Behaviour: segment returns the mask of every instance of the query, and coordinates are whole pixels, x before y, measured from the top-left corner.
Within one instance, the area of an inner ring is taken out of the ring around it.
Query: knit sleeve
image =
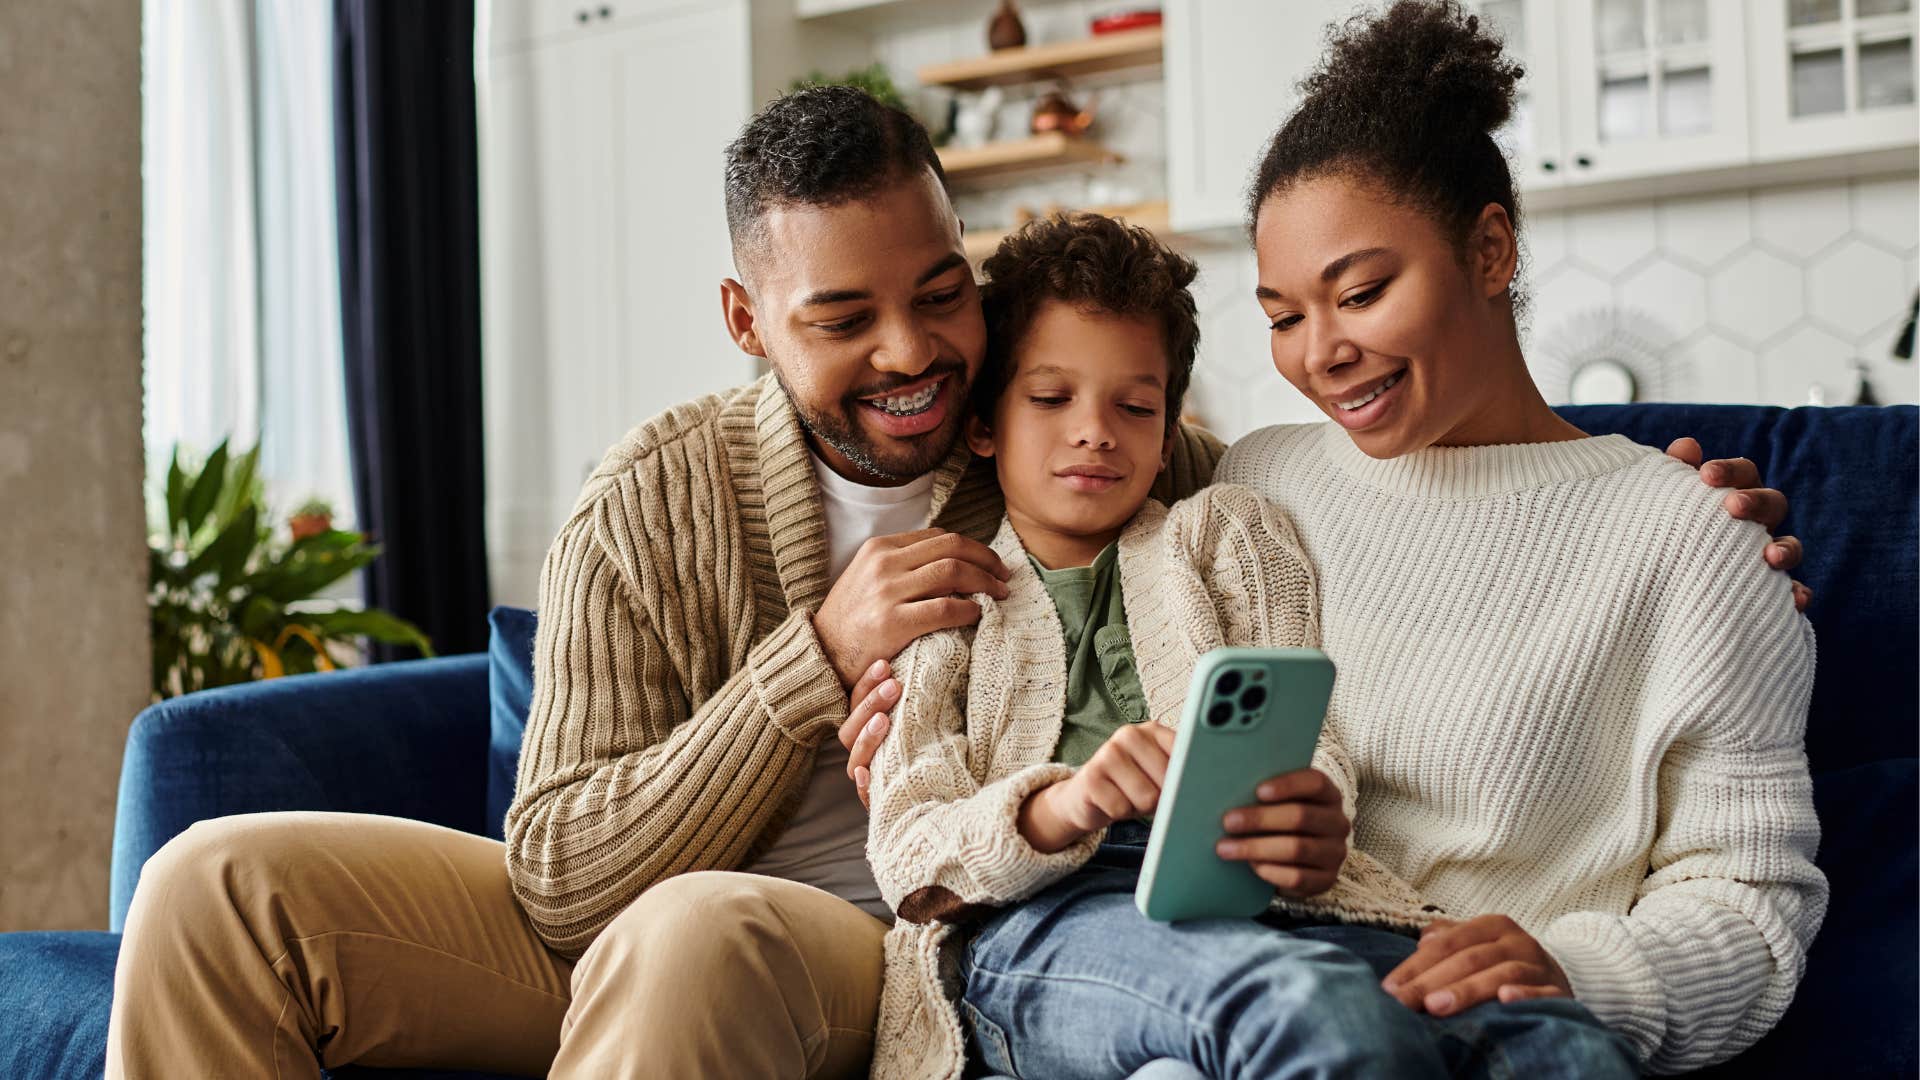
[[[813,633],[809,611],[796,611],[748,650],[745,662],[701,701],[694,701],[664,639],[645,616],[589,512],[577,516],[555,542],[543,573],[534,662],[534,694],[520,760],[517,793],[505,820],[510,881],[536,930],[557,953],[576,957],[640,892],[669,877],[692,870],[736,868],[808,776],[815,745],[846,711],[845,692]],[[729,630],[716,614],[688,631],[722,641]]]
[[[911,644],[894,663],[903,693],[893,715],[893,731],[878,749],[871,770],[868,857],[884,899],[908,922],[956,921],[978,905],[1001,905],[1021,900],[1072,872],[1090,858],[1103,833],[1090,834],[1058,853],[1041,854],[1020,835],[1016,819],[1028,795],[1073,774],[1071,766],[1042,761],[987,784],[981,781],[992,747],[971,746],[965,713],[971,646],[967,633],[951,629],[929,635]]]
[[[1657,768],[1658,822],[1648,872],[1627,915],[1579,911],[1554,919],[1539,938],[1564,969],[1578,1001],[1633,1042],[1649,1071],[1683,1073],[1728,1059],[1768,1032],[1790,1004],[1827,904],[1828,884],[1813,862],[1819,832],[1803,741],[1816,652],[1811,625],[1794,610],[1786,576],[1762,567],[1763,530],[1726,519],[1715,506],[1691,566],[1676,571],[1666,619],[1653,631],[1639,740],[1666,746]]]

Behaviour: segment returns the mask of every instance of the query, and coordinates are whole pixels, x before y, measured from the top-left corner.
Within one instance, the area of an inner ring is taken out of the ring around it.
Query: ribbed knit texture
[[[1358,793],[1353,841],[1454,917],[1506,913],[1541,940],[1566,971],[1578,1000],[1632,1041],[1650,1071],[1679,1073],[1729,1058],[1765,1034],[1789,1004],[1828,900],[1825,878],[1812,864],[1818,837],[1803,737],[1814,671],[1814,633],[1794,609],[1787,577],[1763,566],[1764,529],[1731,519],[1690,468],[1618,436],[1523,446],[1435,448],[1383,462],[1366,457],[1331,424],[1273,427],[1246,437],[1224,459],[1218,479],[1251,484],[1292,516],[1321,583],[1323,644],[1339,667],[1328,730],[1351,757]]]
[[[952,954],[962,941],[952,925],[979,906],[999,906],[1025,899],[1077,869],[1091,856],[1105,833],[1091,834],[1058,853],[1040,854],[1019,835],[1016,815],[1027,796],[1075,771],[1051,760],[1062,733],[1067,672],[1063,630],[1052,600],[1009,524],[1002,526],[993,546],[1013,572],[1006,601],[982,597],[983,617],[975,629],[931,634],[908,647],[895,667],[905,691],[873,766],[868,854],[883,895],[902,915],[886,938],[886,966],[872,1074],[877,1078],[959,1078],[965,1064]],[[1313,577],[1292,528],[1278,511],[1245,487],[1215,486],[1167,511],[1149,502],[1119,540],[1119,568],[1129,636],[1153,720],[1177,722],[1197,659],[1207,651],[1224,645],[1283,647],[1315,644],[1318,638]],[[1350,857],[1335,888],[1311,903],[1285,905],[1327,917],[1414,927],[1430,919],[1417,894],[1358,851]],[[1323,742],[1314,762],[1342,784],[1352,775],[1336,747]],[[913,900],[937,892],[944,912],[917,916]]]
[[[679,406],[641,425],[610,450],[586,484],[543,567],[534,660],[534,694],[505,833],[511,884],[538,932],[557,953],[576,957],[645,888],[683,871],[739,868],[772,845],[804,792],[816,746],[846,718],[848,700],[813,631],[811,616],[829,589],[823,509],[803,430],[778,383],[770,375],[749,386]],[[938,472],[931,509],[935,524],[986,541],[1003,514],[990,461],[976,462],[961,444]],[[1182,429],[1165,483],[1182,496],[1209,477],[1221,445],[1205,432]]]

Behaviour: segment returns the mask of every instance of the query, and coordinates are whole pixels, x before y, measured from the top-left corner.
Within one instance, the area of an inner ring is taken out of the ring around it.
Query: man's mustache
[[[964,378],[966,368],[964,362],[956,358],[944,358],[938,360],[920,373],[913,375],[890,375],[885,380],[855,389],[846,396],[849,401],[869,397],[889,394],[907,385],[940,375],[959,374]]]

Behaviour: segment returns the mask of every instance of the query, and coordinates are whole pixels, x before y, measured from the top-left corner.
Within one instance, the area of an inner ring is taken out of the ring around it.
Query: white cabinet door
[[[540,561],[593,466],[622,433],[673,404],[750,379],[753,365],[730,344],[721,328],[717,282],[731,270],[724,220],[721,150],[750,112],[746,4],[713,4],[487,58],[482,93],[483,267],[489,510],[494,596],[503,602],[532,603]]]
[[[1752,75],[1750,100],[1755,160],[1767,162],[1838,153],[1879,151],[1913,146],[1920,137],[1920,112],[1916,112],[1916,14],[1912,0],[1753,0],[1749,8]]]
[[[1165,63],[1170,217],[1173,230],[1185,232],[1229,229],[1243,226],[1248,187],[1266,143],[1298,102],[1297,83],[1317,65],[1323,52],[1325,25],[1354,11],[1354,0],[1169,0],[1165,4]]]
[[[1570,168],[1563,148],[1563,109],[1559,46],[1560,0],[1475,0],[1467,6],[1483,17],[1502,40],[1506,52],[1523,64],[1526,73],[1519,86],[1514,117],[1494,138],[1507,154],[1516,184],[1523,193],[1559,188]]]
[[[1745,14],[1742,0],[1566,0],[1560,22],[1562,80],[1565,87],[1563,172],[1569,185],[1636,178],[1745,164],[1749,156]]]

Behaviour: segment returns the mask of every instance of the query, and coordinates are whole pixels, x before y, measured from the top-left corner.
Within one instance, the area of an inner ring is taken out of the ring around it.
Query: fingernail
[[[883,658],[882,660],[876,660],[868,670],[869,676],[876,676],[885,670],[886,662]]]
[[[1230,830],[1237,830],[1245,826],[1245,815],[1236,812],[1226,815],[1224,823],[1225,827]]]
[[[876,714],[868,723],[865,728],[865,734],[877,737],[885,733],[888,725],[888,719],[885,714]]]
[[[1231,841],[1221,841],[1217,843],[1216,852],[1221,858],[1235,858],[1240,852],[1239,845]]]
[[[1425,1002],[1427,1009],[1431,1012],[1442,1013],[1452,1009],[1456,1000],[1454,993],[1450,991],[1441,991],[1428,995]]]
[[[900,686],[897,680],[889,679],[878,686],[879,694],[883,699],[892,700],[899,694]]]
[[[1390,994],[1397,994],[1401,985],[1399,981],[1391,978],[1382,981],[1381,986],[1383,990]]]
[[[868,787],[870,783],[870,771],[865,767],[860,767],[855,770],[855,781],[858,788],[863,789]]]
[[[1736,507],[1739,512],[1746,513],[1752,512],[1755,507],[1755,502],[1751,496],[1740,495],[1736,497]]]

